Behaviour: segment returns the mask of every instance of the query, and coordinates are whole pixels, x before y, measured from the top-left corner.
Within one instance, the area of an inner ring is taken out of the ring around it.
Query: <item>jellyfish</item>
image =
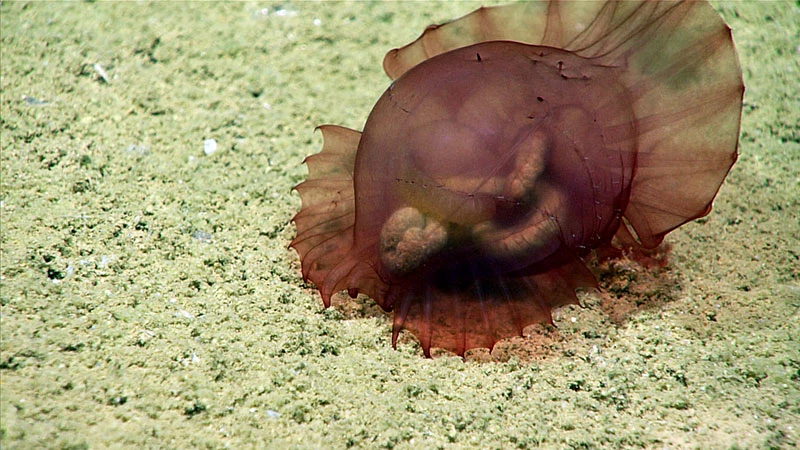
[[[298,232],[291,245],[300,255],[303,277],[316,285],[327,308],[334,293],[364,294],[393,315],[392,345],[396,347],[400,331],[407,330],[418,339],[427,358],[435,347],[463,356],[468,349],[492,348],[499,340],[520,335],[531,324],[552,323],[553,309],[578,302],[576,291],[598,288],[596,279],[586,264],[593,255],[615,249],[643,252],[658,246],[669,232],[708,213],[722,183],[737,158],[743,83],[730,29],[706,1],[623,1],[589,2],[535,1],[480,9],[451,22],[429,26],[417,40],[387,53],[382,66],[392,81],[371,111],[361,132],[334,125],[322,125],[323,151],[307,158],[308,178],[296,187],[303,204],[294,219]]]

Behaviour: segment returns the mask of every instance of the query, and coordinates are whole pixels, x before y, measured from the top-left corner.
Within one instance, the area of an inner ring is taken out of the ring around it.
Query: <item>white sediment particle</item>
[[[106,83],[110,83],[110,81],[107,73],[104,69],[99,63],[96,63],[92,66],[95,70]]]
[[[203,149],[206,156],[210,156],[211,155],[217,151],[218,145],[216,140],[212,138],[209,138],[204,141]]]
[[[211,233],[200,230],[196,230],[192,235],[193,238],[201,242],[208,243],[212,242],[213,240],[213,234]]]
[[[294,10],[281,9],[277,9],[274,14],[275,15],[279,17],[294,17],[298,15],[298,12]]]
[[[150,146],[144,145],[131,144],[127,147],[126,151],[129,153],[135,153],[142,156],[148,154],[150,150]]]

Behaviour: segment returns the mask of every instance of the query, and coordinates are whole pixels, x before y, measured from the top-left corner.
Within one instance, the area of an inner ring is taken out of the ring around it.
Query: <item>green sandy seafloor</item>
[[[390,347],[391,320],[365,298],[323,310],[318,293],[301,279],[297,255],[286,247],[296,231],[289,220],[300,208],[300,197],[290,189],[306,177],[302,159],[322,148],[318,124],[335,123],[360,130],[374,102],[389,83],[380,66],[384,53],[417,37],[426,25],[470,13],[479,3],[390,3],[1,2],[0,148],[0,448],[206,447],[259,448],[796,448],[800,442],[800,20],[799,2],[714,2],[734,32],[746,85],[739,160],[721,190],[711,214],[668,235],[673,248],[667,268],[648,270],[624,260],[600,268],[602,293],[583,296],[585,308],[569,306],[556,312],[557,329],[539,326],[532,337],[503,341],[492,355],[477,350],[466,361],[450,356],[425,360],[413,338],[404,334],[397,351]],[[218,151],[205,154],[204,139],[216,139]]]

